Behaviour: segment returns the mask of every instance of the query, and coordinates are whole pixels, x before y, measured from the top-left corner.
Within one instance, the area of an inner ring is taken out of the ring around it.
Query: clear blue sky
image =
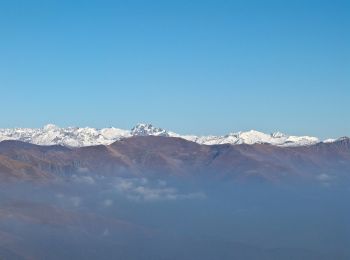
[[[350,1],[323,0],[283,1],[207,1],[201,0],[151,1],[74,1],[68,0],[22,1],[0,1],[0,92],[1,98],[0,127],[39,127],[49,122],[64,126],[72,125],[101,127],[112,126],[129,128],[138,122],[147,122],[182,133],[209,134],[222,134],[233,131],[253,129],[269,132],[278,130],[291,134],[306,134],[327,137],[350,135]]]

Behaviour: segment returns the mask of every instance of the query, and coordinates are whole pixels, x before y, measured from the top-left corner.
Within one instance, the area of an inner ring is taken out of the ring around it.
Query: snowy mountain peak
[[[151,124],[142,123],[138,123],[136,126],[131,129],[131,135],[136,136],[146,136],[150,135],[159,136],[164,136],[168,137],[169,135],[169,133],[165,130],[164,129],[155,127]]]
[[[342,136],[344,137],[341,137],[335,140],[336,141],[349,141],[350,139],[350,138],[346,136]]]
[[[44,126],[43,129],[45,131],[50,131],[57,130],[60,128],[54,124],[48,124]]]
[[[279,132],[275,132],[271,134],[271,137],[276,138],[282,138],[287,136],[283,133]]]

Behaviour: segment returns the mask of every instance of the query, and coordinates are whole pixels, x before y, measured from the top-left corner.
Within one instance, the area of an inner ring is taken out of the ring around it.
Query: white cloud
[[[331,180],[333,178],[329,175],[324,173],[319,175],[318,174],[317,178],[319,181],[326,182]]]
[[[109,199],[107,199],[103,201],[103,204],[105,207],[109,207],[113,205],[113,200]]]
[[[95,184],[95,179],[90,176],[81,176],[73,175],[72,177],[75,182],[80,183],[88,184],[92,185]]]
[[[108,236],[110,233],[108,228],[107,228],[103,231],[102,236]]]
[[[190,199],[201,199],[205,198],[205,194],[200,192],[194,193],[180,193],[177,189],[173,187],[169,187],[165,181],[159,180],[152,182],[144,178],[136,179],[138,178],[117,178],[114,185],[118,192],[130,199],[140,201],[154,201],[167,200]]]
[[[85,173],[89,172],[89,169],[85,167],[79,167],[78,170],[78,172],[83,173]]]
[[[59,193],[55,195],[56,197],[56,198],[60,199],[64,198],[64,194],[60,193]]]
[[[82,201],[80,197],[71,197],[70,200],[74,207],[79,207],[81,203],[81,201]]]
[[[158,180],[157,183],[158,181],[159,186],[166,186],[167,184],[167,182],[162,180]]]

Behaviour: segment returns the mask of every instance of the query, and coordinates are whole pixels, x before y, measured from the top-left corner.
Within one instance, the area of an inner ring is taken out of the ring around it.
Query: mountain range
[[[135,136],[150,136],[176,137],[201,144],[207,145],[230,144],[269,144],[279,146],[304,146],[316,144],[321,142],[320,138],[307,136],[292,136],[277,132],[271,134],[267,134],[254,130],[243,132],[236,132],[221,136],[210,135],[208,136],[182,135],[160,128],[155,127],[150,124],[139,123],[130,130],[125,130],[113,127],[100,129],[86,127],[84,128],[74,127],[60,128],[50,123],[42,128],[26,128],[0,129],[0,141],[9,140],[14,140],[26,142],[39,145],[61,145],[69,147],[79,147],[99,145],[109,145],[119,140]],[[325,143],[337,141],[333,139],[329,139],[321,141]]]
[[[8,140],[0,142],[0,171],[2,179],[11,179],[15,178],[28,179],[58,178],[64,176],[95,174],[101,175],[146,177],[155,176],[193,177],[200,176],[210,176],[221,179],[266,181],[270,182],[293,181],[312,181],[328,185],[334,183],[342,184],[349,181],[350,163],[350,138],[344,138],[331,142],[319,142],[311,145],[295,146],[281,146],[265,143],[243,144],[226,144],[206,145],[176,137],[169,137],[161,130],[156,130],[159,135],[147,135],[143,132],[136,134],[133,128],[133,135],[117,140],[113,144],[76,147],[57,145],[37,145],[26,142],[14,140]]]

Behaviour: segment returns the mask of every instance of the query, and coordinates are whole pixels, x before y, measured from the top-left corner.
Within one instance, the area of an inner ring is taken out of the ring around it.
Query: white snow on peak
[[[303,146],[315,144],[320,142],[319,138],[307,136],[291,136],[278,132],[267,134],[253,130],[242,132],[235,132],[220,136],[211,135],[207,136],[185,135],[181,135],[156,127],[151,124],[139,123],[130,130],[125,130],[113,127],[100,129],[87,127],[83,128],[77,127],[71,127],[61,128],[53,124],[46,125],[42,128],[24,128],[0,129],[0,141],[7,140],[17,140],[40,145],[61,145],[73,147],[77,147],[99,145],[108,145],[119,140],[133,136],[146,136],[151,135],[155,136],[178,137],[201,144],[207,145],[228,144],[236,145],[239,144],[269,144],[279,146]],[[328,139],[323,142],[333,142],[337,139]]]
[[[275,132],[270,135],[275,138],[280,138],[285,137],[287,136],[283,133],[279,132]]]
[[[161,128],[154,127],[152,124],[140,123],[131,129],[131,135],[136,136],[146,136],[150,135],[159,136],[169,136],[169,133],[165,130]]]
[[[282,133],[278,132],[271,134],[267,134],[253,130],[249,130],[251,131],[233,133],[223,136],[204,136],[200,137],[194,136],[183,136],[183,138],[202,144],[210,145],[219,144],[265,144],[269,144],[279,146],[296,146],[311,145],[320,142],[318,138],[314,137],[304,136],[289,136]]]
[[[16,140],[41,145],[61,145],[75,147],[98,145],[108,145],[122,138],[130,136],[130,131],[116,128],[109,128],[99,129],[86,127],[84,128],[73,127],[61,128],[52,124],[48,124],[42,128],[24,128],[4,129],[0,129],[0,141],[7,140]]]
[[[337,139],[329,138],[331,139],[327,139],[322,142],[324,143],[332,143],[336,141],[337,141]]]
[[[46,131],[48,131],[52,130],[52,131],[60,129],[59,128],[59,127],[53,124],[48,124],[46,125],[42,128]]]

